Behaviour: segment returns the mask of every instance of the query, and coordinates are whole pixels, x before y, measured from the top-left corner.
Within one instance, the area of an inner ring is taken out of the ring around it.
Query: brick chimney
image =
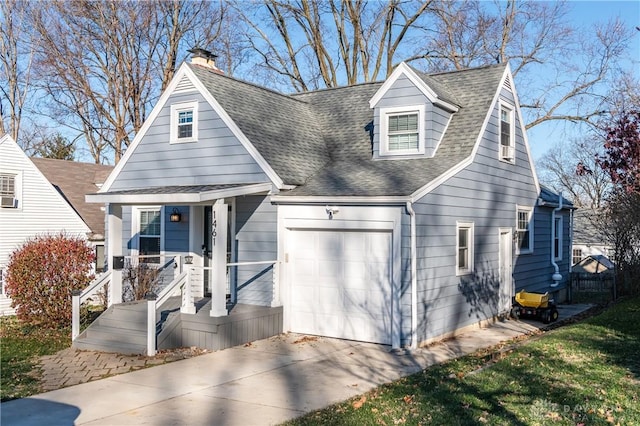
[[[199,65],[216,71],[222,73],[222,71],[216,66],[215,61],[216,55],[209,51],[205,49],[195,47],[187,51],[192,54],[191,59],[191,63],[195,65]]]

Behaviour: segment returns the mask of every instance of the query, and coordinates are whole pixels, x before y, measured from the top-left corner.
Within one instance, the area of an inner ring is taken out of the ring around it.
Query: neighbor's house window
[[[141,263],[159,263],[161,258],[152,255],[160,255],[161,251],[161,208],[154,209],[143,209],[139,210],[139,240],[138,253]]]
[[[514,115],[514,108],[501,102],[500,105],[500,159],[504,161],[513,162],[515,161],[515,138]]]
[[[572,252],[572,264],[574,265],[578,263],[582,260],[582,249],[577,248],[579,249],[573,249]]]
[[[562,260],[562,231],[563,225],[562,227],[563,220],[562,222],[562,217],[556,217],[554,223],[554,260]]]
[[[522,254],[527,253],[533,253],[533,223],[532,218],[534,209],[525,207],[518,207],[517,210],[516,229],[517,237],[517,251]]]
[[[474,227],[473,223],[465,223],[457,222],[457,240],[456,271],[456,275],[465,275],[473,272],[474,268]]]
[[[183,103],[171,105],[171,134],[170,143],[174,143],[193,142],[198,140],[198,101]]]
[[[0,173],[0,206],[6,208],[16,208],[16,175],[8,173]]]
[[[380,155],[399,155],[422,154],[425,152],[425,109],[424,105],[413,106],[398,108],[381,108],[380,113],[381,128],[380,135]]]

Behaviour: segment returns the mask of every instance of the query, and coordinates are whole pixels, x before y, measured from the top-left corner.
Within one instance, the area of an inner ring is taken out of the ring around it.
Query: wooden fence
[[[573,302],[604,302],[616,299],[615,284],[615,276],[613,272],[595,273],[571,272],[571,291],[570,300]]]

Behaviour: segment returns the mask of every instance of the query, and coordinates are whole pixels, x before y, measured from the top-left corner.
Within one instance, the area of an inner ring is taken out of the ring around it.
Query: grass
[[[0,317],[0,400],[5,401],[24,397],[38,393],[40,389],[38,362],[38,356],[51,355],[70,346],[71,342],[71,329],[56,329],[52,330],[39,327],[21,325],[15,316],[9,317]]]
[[[640,298],[633,298],[615,305],[598,315],[578,323],[558,328],[517,346],[497,361],[492,361],[489,353],[481,352],[433,367],[342,403],[312,413],[288,423],[288,425],[379,425],[407,424],[468,425],[627,425],[640,424],[640,303]]]

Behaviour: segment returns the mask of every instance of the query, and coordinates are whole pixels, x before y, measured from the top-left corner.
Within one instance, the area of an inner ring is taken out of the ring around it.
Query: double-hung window
[[[463,275],[472,273],[474,269],[474,227],[473,223],[467,223],[457,222],[457,234],[456,271],[456,275]]]
[[[382,108],[380,112],[381,127],[380,136],[380,155],[399,155],[422,154],[425,150],[425,110],[424,105],[417,105],[408,107],[394,108]]]
[[[562,217],[555,217],[554,228],[554,260],[562,260],[562,236],[563,224]]]
[[[574,265],[578,263],[582,260],[582,249],[578,248],[572,250],[572,265]]]
[[[0,207],[7,208],[16,208],[16,175],[9,173],[0,173]]]
[[[139,247],[140,263],[160,263],[160,258],[159,257],[161,250],[161,209],[141,209],[139,212]],[[158,257],[153,256],[158,254]]]
[[[504,103],[500,103],[500,145],[499,143],[500,151],[500,160],[511,162],[515,162],[515,139],[514,116],[514,108]]]
[[[198,101],[183,103],[171,105],[171,128],[170,143],[175,143],[194,142],[198,140]]]
[[[516,226],[517,240],[517,246],[518,252],[522,254],[527,253],[533,253],[533,223],[532,219],[533,209],[525,207],[518,207],[517,210]]]

